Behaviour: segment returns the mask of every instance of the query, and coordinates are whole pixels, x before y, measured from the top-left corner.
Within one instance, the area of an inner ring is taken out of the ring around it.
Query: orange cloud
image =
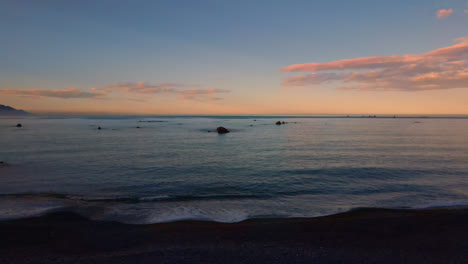
[[[287,72],[311,72],[310,74],[294,76],[287,78],[283,81],[283,85],[288,86],[297,86],[316,85],[331,82],[335,82],[339,81],[349,84],[337,88],[344,89],[379,90],[412,90],[410,91],[441,89],[460,88],[468,88],[468,39],[464,38],[456,39],[458,43],[451,46],[438,49],[418,55],[404,55],[384,56],[366,57],[321,63],[310,63],[290,65],[280,70]]]
[[[438,19],[442,19],[447,17],[451,15],[454,12],[453,9],[449,8],[451,9],[441,9],[437,11],[436,15]]]
[[[73,98],[96,98],[101,97],[107,94],[105,91],[95,91],[87,92],[79,90],[75,88],[66,88],[64,89],[0,89],[0,93],[24,96],[52,97],[68,99]]]

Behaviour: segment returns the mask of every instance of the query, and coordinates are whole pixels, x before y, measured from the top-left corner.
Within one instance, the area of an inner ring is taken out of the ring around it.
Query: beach
[[[143,225],[131,225],[114,222],[88,220],[73,213],[58,212],[38,217],[5,221],[0,222],[0,263],[465,263],[468,258],[468,242],[465,238],[468,234],[468,209],[457,207],[446,208],[413,210],[360,209],[334,215],[314,218],[252,219],[236,223],[220,223],[201,221],[184,221]]]

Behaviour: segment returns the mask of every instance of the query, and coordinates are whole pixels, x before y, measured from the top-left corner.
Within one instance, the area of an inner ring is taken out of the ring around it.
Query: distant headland
[[[26,115],[30,115],[32,114],[23,110],[16,109],[9,106],[3,105],[0,104],[0,116],[19,116]]]

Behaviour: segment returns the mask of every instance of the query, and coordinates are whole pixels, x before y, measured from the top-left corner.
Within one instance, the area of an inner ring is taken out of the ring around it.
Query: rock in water
[[[281,125],[282,124],[281,121],[277,121],[276,124],[277,125]]]
[[[19,123],[15,126],[18,127],[22,127],[22,124]]]
[[[102,128],[100,126],[96,129],[101,130]]]
[[[219,134],[223,134],[231,132],[229,130],[223,127],[219,127],[216,129]]]

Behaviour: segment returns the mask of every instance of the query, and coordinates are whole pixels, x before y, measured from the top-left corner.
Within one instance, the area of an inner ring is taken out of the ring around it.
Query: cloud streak
[[[100,88],[93,88],[94,91],[100,91],[109,92],[116,89],[126,93],[139,94],[174,94],[179,95],[179,98],[190,100],[218,100],[223,99],[218,96],[221,94],[231,92],[227,90],[211,88],[197,88],[201,86],[190,84],[172,83],[168,83],[152,84],[145,82],[122,82],[124,83],[109,84],[104,86]]]
[[[178,94],[184,99],[189,100],[196,99],[200,99],[201,97],[206,98],[210,100],[222,100],[222,98],[217,96],[223,93],[228,93],[231,91],[227,90],[211,88],[206,88],[204,89],[194,89],[177,91]]]
[[[0,94],[5,94],[25,96],[46,97],[50,97],[67,99],[76,98],[98,98],[106,95],[106,91],[94,91],[90,92],[82,91],[78,89],[74,88],[65,88],[63,89],[0,89]]]
[[[170,94],[177,95],[179,99],[192,100],[218,100],[223,99],[218,95],[230,92],[229,90],[210,88],[197,88],[201,86],[197,85],[174,83],[166,83],[152,84],[144,82],[120,82],[122,83],[109,84],[96,88],[91,88],[90,91],[83,91],[76,88],[52,89],[0,89],[0,94],[5,94],[23,96],[46,97],[69,99],[81,99],[85,98],[90,99],[102,99],[107,98],[111,93],[116,92],[135,95],[144,95],[148,96],[158,94]],[[137,98],[128,100],[142,100]]]
[[[455,11],[451,8],[449,9],[441,9],[436,12],[436,16],[438,19],[442,19],[450,16]]]
[[[341,82],[336,86],[340,89],[383,90],[395,90],[414,91],[459,88],[468,88],[468,38],[459,38],[456,44],[421,54],[365,57],[321,63],[315,63],[295,64],[282,68],[281,71],[288,72],[310,72],[309,74],[293,76],[283,80],[283,86],[299,86],[318,85],[333,82]]]
[[[104,85],[102,88],[92,88],[95,90],[102,90],[109,91],[115,89],[120,89],[125,92],[134,93],[143,93],[147,94],[156,93],[167,93],[176,92],[178,89],[188,87],[198,87],[198,85],[189,85],[177,83],[170,83],[150,84],[146,82],[124,82],[120,83]]]

